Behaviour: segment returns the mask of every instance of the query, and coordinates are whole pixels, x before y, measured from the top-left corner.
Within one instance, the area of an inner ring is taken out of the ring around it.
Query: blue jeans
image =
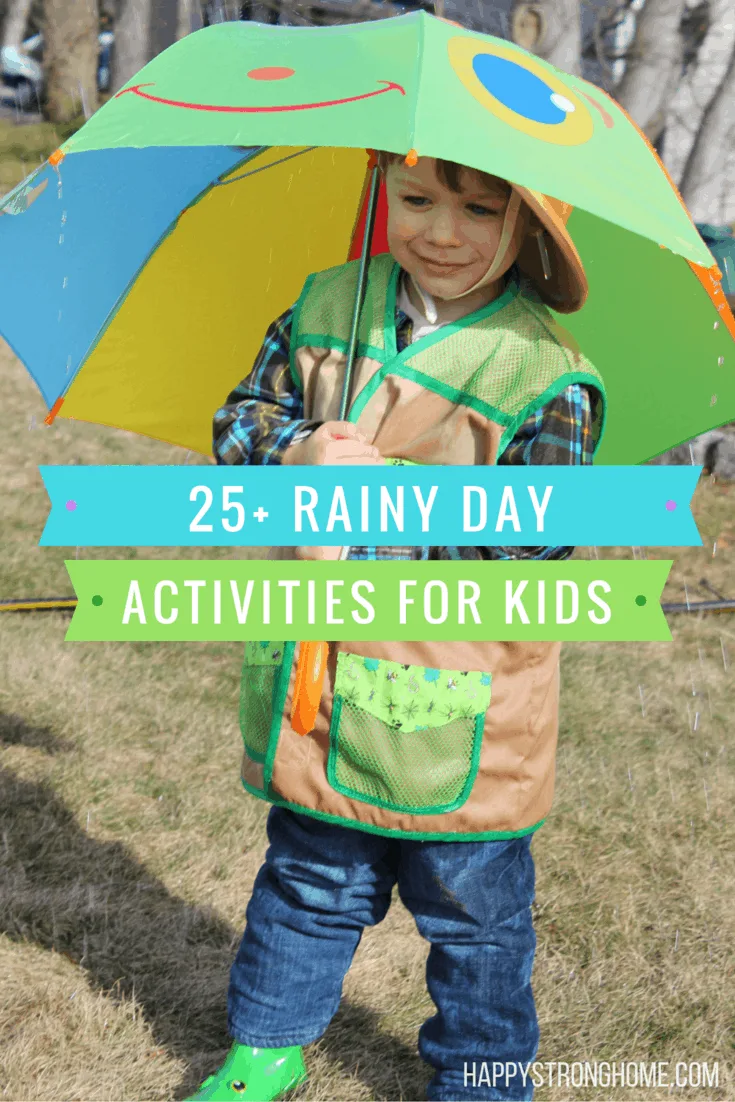
[[[231,971],[228,999],[228,1027],[233,1039],[250,1046],[277,1047],[308,1044],[322,1036],[339,1007],[343,982],[366,925],[377,925],[387,914],[395,884],[421,935],[431,943],[426,966],[427,989],[438,1011],[420,1027],[418,1053],[436,1071],[427,1088],[427,1100],[527,1100],[533,1098],[533,1080],[520,1074],[537,1055],[539,1032],[530,980],[536,944],[530,905],[534,897],[535,873],[530,847],[533,834],[500,841],[428,842],[386,837],[335,825],[273,805],[266,820],[269,846],[246,911],[246,930]],[[503,1075],[493,1071],[493,1063],[504,1065]]]

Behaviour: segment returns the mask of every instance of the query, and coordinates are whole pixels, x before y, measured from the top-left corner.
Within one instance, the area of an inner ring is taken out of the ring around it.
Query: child
[[[419,1031],[419,1052],[435,1070],[426,1099],[531,1099],[533,1082],[522,1074],[538,1052],[538,1027],[530,981],[535,945],[531,908],[535,887],[530,842],[552,804],[561,644],[552,642],[331,643],[324,694],[314,731],[302,738],[290,726],[295,643],[248,643],[242,681],[243,785],[273,804],[266,823],[270,846],[253,888],[243,939],[231,972],[227,1021],[234,1043],[222,1068],[203,1083],[195,1099],[274,1099],[306,1078],[300,1046],[319,1039],[339,1007],[342,983],[364,929],[386,916],[394,884],[430,946],[426,984],[438,1011]],[[568,206],[457,164],[380,152],[377,159],[387,187],[389,253],[371,259],[348,422],[336,421],[359,262],[351,262],[309,277],[298,303],[271,325],[254,368],[214,417],[214,453],[218,463],[373,464],[386,458],[425,463],[482,464],[591,463],[604,422],[604,390],[599,375],[543,304],[568,313],[582,306],[588,291],[583,266],[565,227]],[[412,559],[567,558],[574,548],[352,548],[349,558]],[[517,1066],[517,1074],[490,1087],[476,1080],[494,1061]]]

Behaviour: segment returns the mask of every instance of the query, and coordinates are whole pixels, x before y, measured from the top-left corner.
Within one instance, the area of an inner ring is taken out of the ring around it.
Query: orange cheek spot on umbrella
[[[613,128],[614,124],[614,119],[593,97],[584,92],[580,93],[597,109],[601,116],[604,124],[606,128]]]
[[[263,67],[251,70],[247,74],[248,78],[259,80],[275,80],[284,79],[294,75],[294,70],[286,67],[272,66],[270,67]]]

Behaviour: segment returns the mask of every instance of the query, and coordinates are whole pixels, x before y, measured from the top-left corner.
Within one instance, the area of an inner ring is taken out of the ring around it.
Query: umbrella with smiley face
[[[360,254],[368,198],[368,149],[448,159],[503,177],[539,197],[560,200],[590,285],[586,303],[561,320],[605,379],[609,412],[596,463],[637,463],[735,417],[735,322],[722,293],[718,271],[659,159],[623,110],[595,86],[558,70],[516,46],[418,12],[391,19],[329,28],[276,27],[247,22],[219,24],[189,35],[154,59],[16,190],[0,202],[0,247],[3,256],[0,331],[33,375],[49,408],[49,415],[115,425],[210,455],[212,412],[253,362],[268,324],[297,298],[307,276]],[[385,198],[378,197],[372,252],[386,251]]]

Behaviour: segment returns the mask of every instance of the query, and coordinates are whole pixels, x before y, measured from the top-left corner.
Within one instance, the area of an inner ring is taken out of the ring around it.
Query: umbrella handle
[[[327,642],[300,642],[291,714],[291,726],[299,735],[306,735],[313,729],[321,700],[327,665],[328,647]],[[357,288],[338,420],[345,420],[348,410],[354,361],[356,353],[360,315],[364,299],[380,182],[380,172],[376,163],[371,170],[369,198],[358,275]],[[342,548],[340,559],[345,559],[350,548]]]

